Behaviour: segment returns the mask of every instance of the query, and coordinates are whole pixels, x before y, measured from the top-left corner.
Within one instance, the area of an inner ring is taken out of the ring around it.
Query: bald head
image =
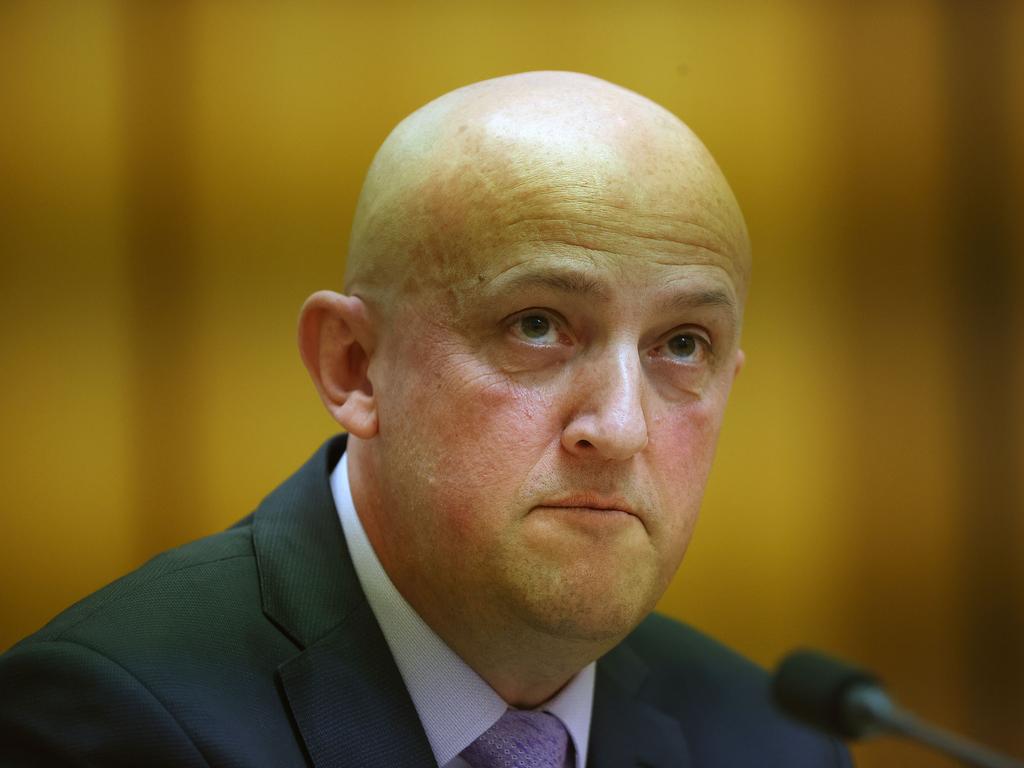
[[[353,500],[379,559],[398,590],[440,637],[511,704],[534,708],[627,634],[655,605],[683,556],[698,510],[731,385],[745,358],[738,342],[750,259],[746,231],[733,195],[705,147],[675,116],[639,95],[597,79],[570,73],[528,73],[479,83],[443,96],[407,118],[390,135],[372,163],[356,213],[346,278],[347,295],[319,291],[305,303],[298,330],[302,355],[327,409],[350,434],[346,450]]]
[[[358,294],[383,308],[405,293],[452,287],[488,266],[478,263],[481,253],[491,253],[512,227],[520,236],[544,238],[546,222],[601,218],[603,208],[628,222],[622,234],[687,243],[695,250],[707,252],[727,264],[742,295],[749,275],[749,245],[741,212],[720,170],[700,140],[674,115],[641,95],[593,77],[568,72],[536,72],[508,76],[466,86],[430,102],[397,125],[372,162],[362,191],[352,231],[345,280],[347,293]],[[573,236],[586,248],[588,244],[586,227],[576,227]]]

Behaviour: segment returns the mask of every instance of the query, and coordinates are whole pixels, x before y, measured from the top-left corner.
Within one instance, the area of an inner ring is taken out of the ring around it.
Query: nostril
[[[587,440],[580,440],[577,442],[577,446],[583,449],[587,449],[593,447],[592,443]]]

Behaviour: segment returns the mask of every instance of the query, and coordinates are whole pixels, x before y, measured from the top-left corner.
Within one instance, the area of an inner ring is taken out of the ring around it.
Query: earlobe
[[[377,413],[373,387],[368,375],[369,364],[374,345],[373,330],[367,307],[361,299],[328,291],[319,291],[308,298],[301,311],[298,332],[300,354],[325,406],[334,419],[351,434],[367,440],[377,433]]]

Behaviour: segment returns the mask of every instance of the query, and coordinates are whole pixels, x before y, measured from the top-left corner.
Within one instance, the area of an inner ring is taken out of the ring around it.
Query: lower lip
[[[540,506],[535,509],[549,511],[577,521],[584,521],[589,524],[597,525],[602,524],[613,524],[626,522],[635,519],[634,515],[623,510],[585,507],[555,506]]]

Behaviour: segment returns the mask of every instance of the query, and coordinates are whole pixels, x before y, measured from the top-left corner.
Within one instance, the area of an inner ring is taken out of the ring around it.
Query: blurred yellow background
[[[335,430],[306,377],[293,342],[298,307],[317,288],[340,288],[348,229],[362,176],[377,146],[401,117],[444,91],[488,77],[532,69],[577,69],[627,86],[669,107],[701,134],[729,177],[746,213],[755,248],[755,277],[744,332],[748,363],[736,386],[697,537],[661,608],[702,627],[768,666],[793,645],[818,645],[879,670],[901,701],[932,719],[1024,756],[1024,373],[1024,3],[884,2],[204,2],[8,1],[0,4],[0,420],[4,431],[0,475],[6,495],[0,526],[0,650],[74,601],[166,548],[225,527],[244,515]],[[913,747],[877,743],[856,749],[859,766],[932,766],[946,763]]]

